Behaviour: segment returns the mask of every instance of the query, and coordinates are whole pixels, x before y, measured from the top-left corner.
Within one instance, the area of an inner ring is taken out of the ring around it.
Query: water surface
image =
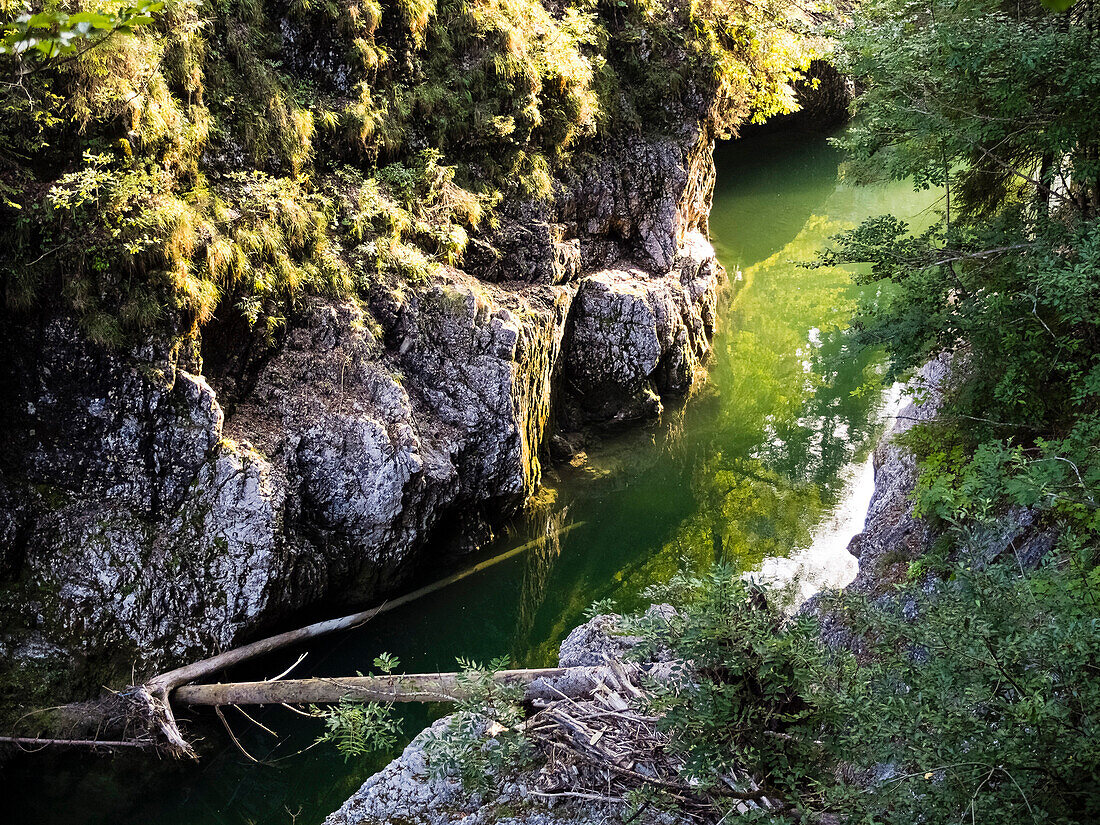
[[[905,184],[856,189],[836,182],[840,154],[821,137],[771,135],[721,146],[717,152],[718,184],[711,220],[711,235],[732,282],[723,294],[709,379],[695,396],[648,427],[609,439],[576,463],[548,473],[546,502],[508,527],[486,556],[534,540],[531,551],[339,638],[315,644],[296,675],[343,675],[369,670],[374,656],[388,650],[409,671],[454,670],[456,656],[483,661],[506,654],[517,667],[553,665],[560,641],[596,600],[611,599],[623,610],[643,607],[645,588],[683,569],[702,570],[717,560],[747,571],[795,554],[802,558],[829,522],[858,525],[861,518],[835,512],[880,427],[881,393],[860,391],[880,368],[874,357],[848,355],[844,333],[858,294],[848,272],[834,268],[806,269],[794,263],[811,259],[829,236],[874,213],[920,216],[932,197],[913,194]],[[27,777],[16,797],[16,822],[199,825],[316,825],[393,754],[347,763],[326,746],[293,755],[313,741],[318,723],[272,708],[260,716],[279,735],[272,738],[229,709],[228,718],[248,752],[275,765],[256,765],[229,743],[197,767],[183,766],[151,782],[144,778],[139,757],[77,759],[47,776]],[[411,736],[446,708],[428,706],[404,710],[406,730]],[[297,656],[288,652],[269,666],[275,674]],[[841,553],[844,542],[833,537],[824,552]]]

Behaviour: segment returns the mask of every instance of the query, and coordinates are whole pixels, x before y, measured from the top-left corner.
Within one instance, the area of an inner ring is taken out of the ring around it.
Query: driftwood
[[[339,631],[358,627],[377,615],[403,606],[525,552],[550,538],[559,536],[583,524],[576,522],[561,527],[549,536],[543,536],[380,605],[339,618],[320,622],[263,639],[191,664],[160,674],[145,682],[112,694],[99,702],[84,702],[53,709],[53,717],[67,719],[66,726],[97,731],[105,729],[123,729],[137,742],[146,742],[149,732],[156,732],[162,751],[174,756],[197,759],[197,755],[181,733],[171,705],[172,693],[182,686],[211,676],[225,669],[290,646]],[[8,737],[9,739],[30,738],[45,744],[71,744],[100,742],[96,739],[60,738],[53,736],[39,739],[35,737]],[[126,710],[121,719],[117,711],[120,703]]]
[[[459,673],[439,673],[378,676],[324,677],[306,679],[181,686],[172,696],[180,704],[201,705],[313,704],[335,703],[345,700],[391,702],[453,702],[468,698],[468,693]],[[590,696],[603,685],[616,680],[616,668],[611,666],[506,670],[496,672],[492,678],[499,685],[524,685],[524,700],[531,704],[552,702],[562,697],[581,698]],[[627,668],[633,674],[640,670],[637,665],[620,665],[616,662],[618,672],[625,674]]]
[[[673,678],[672,665],[655,665],[649,670],[611,660],[601,671],[597,686],[585,695],[561,693],[525,723],[524,732],[545,756],[544,764],[534,777],[530,794],[538,798],[570,798],[611,805],[621,805],[634,791],[647,787],[656,788],[676,803],[679,815],[703,822],[760,809],[779,811],[787,807],[759,780],[742,772],[730,772],[708,788],[692,781],[683,775],[684,760],[672,751],[668,734],[659,725],[659,717],[647,714],[646,689],[638,678],[643,672],[649,680],[662,681]],[[608,811],[608,819],[618,819],[614,812]]]

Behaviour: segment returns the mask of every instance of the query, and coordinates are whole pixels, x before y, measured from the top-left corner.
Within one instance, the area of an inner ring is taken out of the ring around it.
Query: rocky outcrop
[[[462,269],[449,269],[431,283],[378,283],[360,300],[309,299],[293,316],[277,348],[265,348],[225,319],[171,347],[155,345],[124,353],[93,346],[62,314],[4,318],[0,405],[10,429],[0,455],[0,535],[7,540],[0,570],[1,647],[10,694],[27,699],[25,673],[51,672],[50,684],[72,677],[67,693],[78,695],[147,670],[230,647],[320,600],[331,610],[392,591],[418,569],[466,551],[538,487],[543,448],[559,416],[570,428],[633,419],[660,412],[661,399],[688,392],[709,349],[719,271],[704,231],[714,175],[710,143],[695,128],[684,139],[626,140],[568,182],[548,204],[510,204],[498,229],[474,242]]]
[[[913,491],[917,488],[918,471],[916,458],[897,438],[918,423],[932,420],[938,415],[945,393],[949,391],[954,372],[962,367],[965,357],[943,354],[924,365],[910,384],[911,401],[897,415],[893,425],[874,452],[875,488],[862,531],[851,538],[847,550],[858,559],[858,574],[844,590],[882,603],[896,603],[909,619],[916,619],[911,587],[936,588],[938,580],[934,571],[925,572],[923,580],[912,581],[912,564],[933,551],[944,531],[914,513]],[[1055,545],[1056,533],[1038,522],[1035,510],[1013,506],[985,524],[973,524],[956,552],[967,554],[975,564],[987,564],[1007,555],[1022,567],[1034,566]],[[862,640],[852,630],[845,615],[833,610],[827,593],[810,598],[800,610],[819,619],[823,638],[830,645],[862,649]]]
[[[432,769],[431,742],[446,734],[451,717],[442,718],[412,740],[400,757],[365,782],[340,808],[326,819],[324,825],[386,825],[397,822],[419,825],[586,825],[620,821],[625,807],[620,799],[570,798],[568,794],[538,794],[552,768],[540,764],[505,776],[493,777],[496,787],[489,795],[472,792],[455,776]],[[574,667],[620,661],[641,639],[618,634],[615,615],[600,615],[573,630],[559,648],[559,667]],[[646,809],[633,821],[647,825],[671,825],[681,820],[669,814]],[[651,606],[650,613],[667,617],[673,609],[667,605]],[[654,661],[665,661],[669,657],[659,654]],[[486,748],[494,744],[488,737]]]
[[[933,419],[938,412],[943,392],[950,375],[948,359],[941,358],[930,362],[920,372],[911,384],[910,394],[921,400],[912,400],[897,414],[895,422],[874,452],[875,488],[867,513],[863,531],[855,535],[849,543],[848,551],[859,560],[859,569],[855,579],[849,586],[851,591],[866,594],[883,592],[891,583],[904,577],[909,564],[930,548],[935,536],[927,522],[914,516],[911,496],[917,481],[916,461],[912,453],[897,442],[897,437],[921,422]]]
[[[875,491],[868,510],[864,530],[851,539],[848,549],[859,561],[859,572],[848,590],[875,598],[887,593],[906,578],[910,564],[931,551],[941,532],[926,520],[915,516],[912,495],[917,485],[917,464],[914,455],[896,438],[918,423],[934,419],[938,413],[958,360],[942,354],[924,366],[911,384],[915,398],[897,416],[897,421],[875,451]],[[972,526],[960,551],[970,554],[976,563],[988,563],[1006,553],[1012,553],[1024,567],[1033,566],[1051,549],[1056,535],[1036,522],[1036,511],[1014,506],[986,524]]]
[[[677,260],[694,246],[693,233],[705,241],[715,181],[712,138],[702,122],[688,119],[681,135],[639,140],[603,140],[590,151],[593,159],[559,183],[553,200],[509,203],[501,211],[499,226],[471,243],[466,259],[469,266],[482,280],[502,281],[517,280],[547,284],[568,282],[585,273],[622,267],[624,261],[647,273],[661,275],[677,268]]]
[[[426,747],[431,740],[445,734],[452,717],[444,717],[413,739],[399,758],[369,779],[342,807],[327,818],[324,825],[387,825],[396,821],[413,825],[551,825],[594,825],[608,821],[606,806],[575,804],[567,800],[553,807],[535,802],[530,795],[535,777],[526,773],[505,780],[491,799],[469,791],[457,777],[430,775],[430,760]]]
[[[573,425],[647,418],[661,412],[661,398],[683,396],[691,387],[707,353],[714,326],[716,267],[708,242],[696,233],[691,233],[687,253],[676,260],[679,265],[670,275],[652,279],[637,270],[609,270],[584,278],[578,288],[564,367],[568,390],[574,402],[571,408]]]

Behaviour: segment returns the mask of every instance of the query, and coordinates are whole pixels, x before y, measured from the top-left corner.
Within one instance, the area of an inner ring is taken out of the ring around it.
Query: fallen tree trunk
[[[457,673],[330,677],[290,680],[194,685],[179,687],[172,697],[179,703],[208,706],[274,704],[314,704],[337,703],[343,700],[390,702],[454,702],[470,697],[468,683]],[[587,698],[603,685],[619,690],[642,670],[637,665],[606,666],[506,670],[493,673],[493,681],[500,685],[523,685],[526,702],[547,702],[565,698]]]
[[[80,738],[68,735],[76,729],[98,735],[112,730],[119,739],[130,735],[135,743],[152,734],[161,740],[160,748],[173,756],[197,759],[195,752],[180,732],[170,701],[175,690],[191,682],[209,677],[227,668],[292,645],[362,625],[378,614],[394,610],[525,552],[543,542],[564,534],[585,522],[576,522],[399,597],[372,608],[272,636],[156,676],[144,683],[104,696],[100,700],[69,704],[50,709],[47,715],[29,715],[44,723],[34,732],[39,736],[11,737],[35,739],[48,744],[100,741],[94,738]],[[276,684],[275,680],[260,684]]]
[[[44,739],[40,738],[0,736],[0,744],[16,745],[28,750],[51,746],[59,746],[105,748],[129,747],[144,748],[155,747],[154,743],[145,741],[129,740],[66,739]]]
[[[351,629],[365,623],[375,616],[401,607],[529,550],[548,537],[542,537],[481,562],[445,578],[372,608],[335,619],[320,622],[260,640],[159,675],[144,684],[154,696],[162,690],[170,694],[179,686],[205,678],[227,668],[300,642],[311,640],[337,631]],[[577,522],[563,527],[553,535],[560,536],[585,523]]]

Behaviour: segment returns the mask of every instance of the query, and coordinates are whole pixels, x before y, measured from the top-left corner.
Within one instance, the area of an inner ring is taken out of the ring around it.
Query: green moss
[[[790,105],[789,84],[810,56],[784,1],[724,7],[647,0],[574,0],[555,12],[537,0],[354,0],[294,0],[289,7],[261,0],[174,0],[156,23],[26,77],[22,86],[0,86],[0,275],[6,304],[17,309],[60,299],[95,341],[121,346],[154,329],[185,336],[217,314],[238,314],[271,341],[303,294],[352,295],[380,279],[425,281],[437,278],[441,266],[460,264],[469,234],[491,216],[503,194],[546,197],[580,150],[601,133],[678,128],[685,117],[680,100],[713,100],[711,118],[719,134]],[[340,84],[334,85],[329,65],[315,65],[314,52],[338,55]],[[281,15],[288,15],[294,41],[286,43]]]
[[[47,484],[36,484],[33,489],[37,494],[40,503],[49,510],[58,510],[67,506],[72,499],[71,493],[60,486]]]

